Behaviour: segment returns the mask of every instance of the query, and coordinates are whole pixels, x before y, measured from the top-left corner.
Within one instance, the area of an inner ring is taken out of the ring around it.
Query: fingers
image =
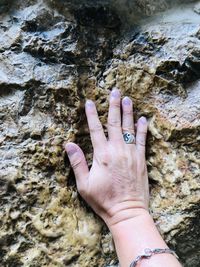
[[[143,153],[144,155],[145,153],[145,151],[146,139],[148,126],[147,121],[145,117],[141,117],[138,121],[137,123],[137,127],[136,142],[136,146],[139,152]]]
[[[133,111],[133,105],[132,100],[128,97],[124,97],[122,101],[123,118],[122,123],[122,129],[123,131],[127,131],[133,133],[134,133],[134,128]]]
[[[114,141],[119,141],[123,140],[122,134],[121,123],[121,110],[120,112],[121,104],[121,95],[119,90],[117,89],[113,89],[110,95],[109,103],[108,122],[108,134],[109,140]]]
[[[129,97],[125,97],[122,101],[122,112],[123,110],[122,118],[121,122],[121,95],[119,89],[113,89],[110,95],[109,103],[108,122],[108,134],[109,140],[114,141],[123,141],[124,143],[123,136],[123,131],[128,131],[126,132],[134,133],[135,125],[137,129],[136,140],[136,145],[139,152],[145,153],[146,138],[148,125],[147,126],[147,121],[145,117],[141,117],[136,124],[134,124],[133,113],[133,105],[132,101]],[[93,148],[101,150],[107,142],[100,120],[99,120],[95,104],[89,99],[86,103],[86,113],[90,132]]]
[[[83,152],[79,146],[73,143],[68,143],[65,145],[65,149],[68,155],[70,162],[74,172],[77,184],[78,190],[81,192],[86,185],[86,184],[89,173],[89,169]]]
[[[88,124],[89,129],[92,143],[94,150],[95,150],[104,146],[105,145],[107,140],[106,139],[101,122],[100,121],[97,112],[96,107],[93,101],[87,99],[85,107],[86,109],[86,113]]]

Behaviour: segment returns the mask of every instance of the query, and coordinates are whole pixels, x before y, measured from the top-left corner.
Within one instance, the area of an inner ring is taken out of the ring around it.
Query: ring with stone
[[[124,132],[123,134],[123,138],[126,144],[135,144],[135,135],[129,132]]]

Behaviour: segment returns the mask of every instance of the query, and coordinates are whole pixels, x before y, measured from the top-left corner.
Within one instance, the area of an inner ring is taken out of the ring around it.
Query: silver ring
[[[129,132],[124,132],[123,134],[123,138],[126,144],[135,144],[136,139],[135,141],[135,135]]]

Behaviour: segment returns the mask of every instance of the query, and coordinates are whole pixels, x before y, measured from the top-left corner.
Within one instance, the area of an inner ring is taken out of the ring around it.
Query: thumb
[[[79,146],[74,143],[68,143],[64,146],[69,158],[71,166],[72,166],[75,176],[77,184],[78,190],[81,191],[82,191],[86,182],[87,178],[89,174],[89,170],[84,154],[82,150]]]

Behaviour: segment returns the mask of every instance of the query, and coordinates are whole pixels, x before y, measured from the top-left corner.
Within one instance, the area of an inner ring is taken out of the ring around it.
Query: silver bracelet
[[[179,258],[176,253],[172,250],[167,248],[163,249],[158,248],[154,249],[151,249],[147,248],[144,250],[144,254],[142,254],[136,257],[136,258],[130,265],[130,267],[136,267],[137,263],[141,260],[144,259],[148,259],[152,256],[156,254],[160,254],[167,253],[174,255],[177,258]]]

